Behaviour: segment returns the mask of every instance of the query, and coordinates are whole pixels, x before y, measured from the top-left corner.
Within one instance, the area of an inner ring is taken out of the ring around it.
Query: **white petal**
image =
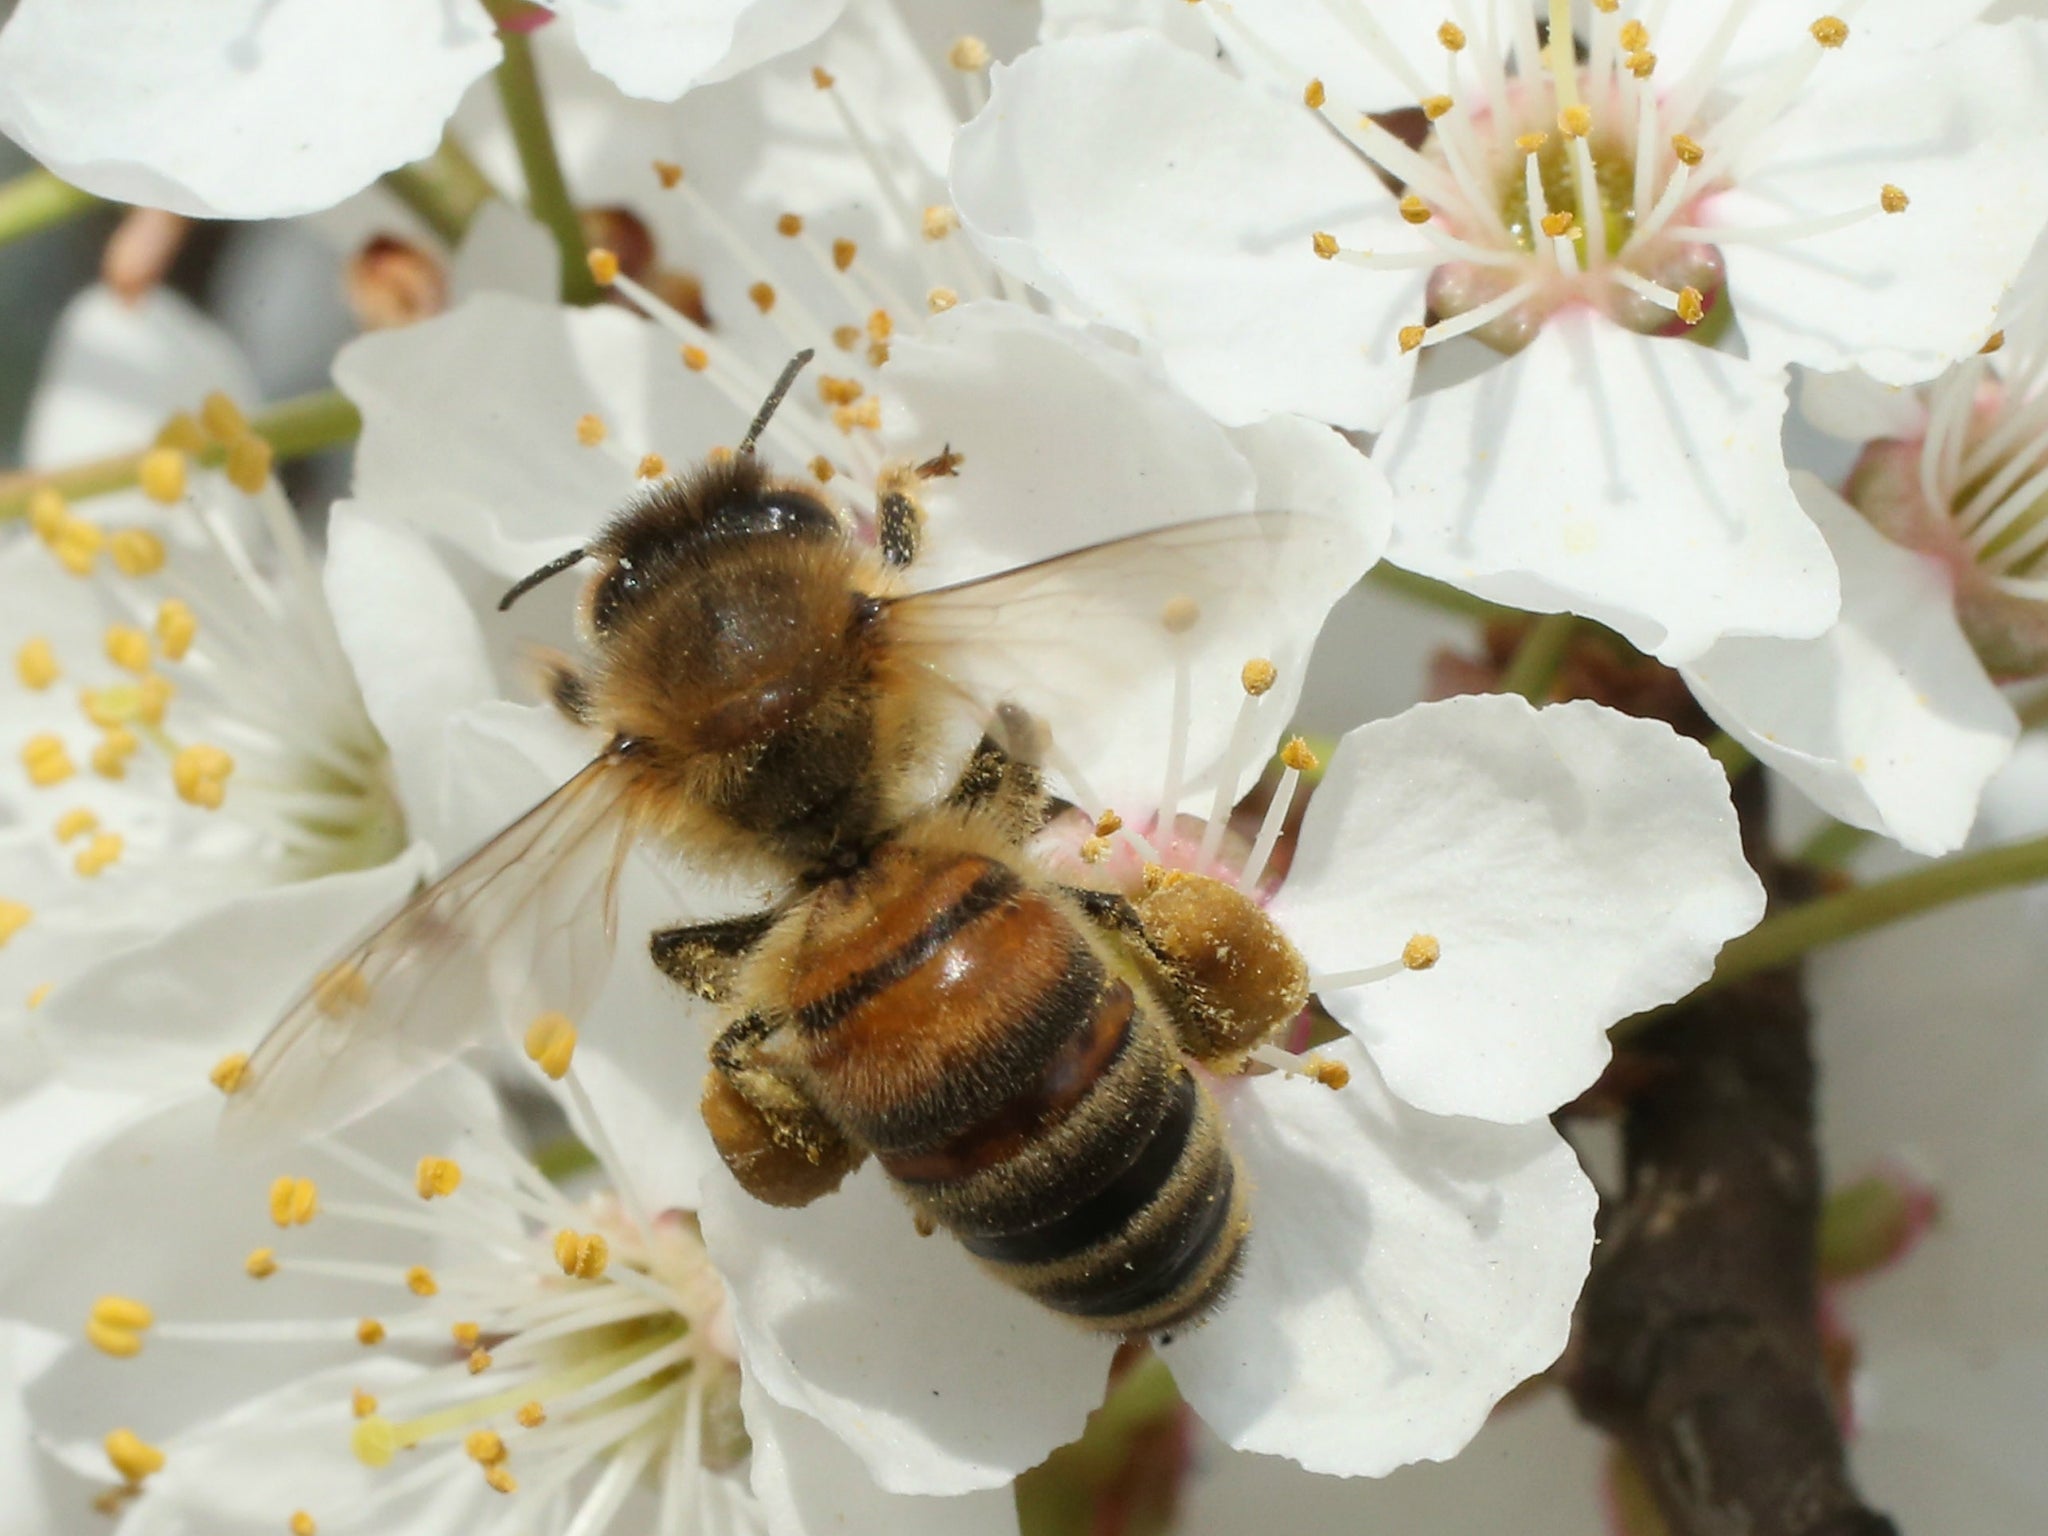
[[[1660,724],[1580,701],[1535,710],[1511,695],[1471,695],[1417,707],[1344,736],[1306,815],[1295,860],[1272,911],[1318,973],[1390,961],[1413,933],[1435,934],[1443,952],[1435,968],[1324,996],[1325,1003],[1365,1046],[1393,1092],[1422,1109],[1516,1123],[1546,1114],[1591,1084],[1608,1059],[1607,1027],[1636,1011],[1677,998],[1706,978],[1721,944],[1759,920],[1764,893],[1743,858],[1724,772],[1697,745]]]
[[[1886,383],[1913,383],[1977,347],[1997,325],[1997,307],[2048,216],[2048,23],[2017,21],[1995,28],[1973,27],[1938,49],[1892,52],[1849,44],[1827,59],[1784,117],[1768,128],[1758,165],[1743,172],[1734,190],[1710,202],[1700,222],[1717,227],[1766,226],[1866,205],[1884,184],[1896,184],[1912,198],[1908,209],[1805,240],[1727,243],[1728,281],[1752,360],[1769,369],[1794,360],[1825,370],[1857,365]]]
[[[834,22],[846,0],[696,0],[680,5],[673,0],[560,0],[559,11],[573,25],[577,42],[594,67],[630,96],[671,102],[699,83],[727,78],[752,65],[812,42]]]
[[[1844,609],[1838,623],[1818,639],[1801,641],[1748,638],[1724,640],[1685,670],[1696,697],[1720,725],[1839,820],[1886,833],[1914,853],[1941,854],[1959,847],[1971,828],[1981,790],[2010,754],[2019,727],[2012,708],[1986,674],[1957,622],[1945,573],[1931,561],[1886,540],[1844,501],[1811,476],[1794,475],[1802,503],[1828,538],[1841,573]]]
[[[1567,1339],[1572,1309],[1590,1261],[1596,1195],[1570,1148],[1546,1121],[1510,1126],[1427,1115],[1393,1099],[1354,1043],[1332,1048],[1354,1069],[1351,1083],[1338,1092],[1278,1073],[1224,1085],[1232,1139],[1256,1187],[1246,1266],[1220,1312],[1161,1350],[1189,1402],[1218,1434],[1238,1449],[1290,1456],[1312,1471],[1375,1477],[1411,1461],[1448,1459],[1466,1445],[1504,1392],[1554,1361]]]
[[[544,226],[513,204],[493,198],[477,210],[449,267],[449,289],[455,304],[485,292],[507,293],[543,304],[553,301],[559,292],[561,252]]]
[[[1391,561],[1500,602],[1543,611],[1566,610],[1597,618],[1670,665],[1689,660],[1725,633],[1813,636],[1833,620],[1840,600],[1828,547],[1789,491],[1780,453],[1785,379],[1694,344],[1637,335],[1578,310],[1553,317],[1525,352],[1461,385],[1415,398],[1389,425],[1374,453],[1400,498]]]
[[[943,1235],[919,1239],[907,1210],[878,1169],[870,1166],[806,1210],[775,1210],[751,1201],[726,1177],[708,1183],[703,1218],[708,1248],[730,1287],[745,1367],[774,1399],[819,1421],[852,1449],[882,1488],[901,1493],[957,1494],[1000,1486],[1079,1433],[1105,1382],[1114,1341],[1083,1332],[983,1273],[959,1246]]]
[[[1377,428],[1407,394],[1414,364],[1397,346],[1397,331],[1422,310],[1421,271],[1383,274],[1315,257],[1309,236],[1326,230],[1354,247],[1408,248],[1392,199],[1360,160],[1299,105],[1285,105],[1155,36],[1126,32],[1041,46],[993,74],[992,100],[955,141],[953,194],[968,229],[989,256],[1084,316],[1153,343],[1170,378],[1220,419],[1236,425],[1290,410],[1348,427]]]
[[[1926,430],[1927,410],[1921,392],[1915,388],[1885,384],[1856,369],[1825,373],[1802,369],[1797,373],[1796,404],[1799,415],[1815,428],[1831,436],[1858,443],[1870,438],[1915,438]]]
[[[388,170],[432,153],[463,89],[496,63],[500,51],[482,5],[419,5],[416,0],[359,0],[339,8],[319,0],[218,0],[166,7],[148,0],[25,0],[0,36],[0,127],[66,179],[104,196],[202,216],[260,218],[313,211],[332,205]]]
[[[1045,42],[1129,29],[1152,31],[1204,58],[1213,57],[1215,46],[1213,34],[1195,8],[1180,0],[1041,0],[1039,39]]]

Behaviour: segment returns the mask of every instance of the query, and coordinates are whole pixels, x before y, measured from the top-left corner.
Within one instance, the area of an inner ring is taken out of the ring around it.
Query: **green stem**
[[[1841,822],[1829,822],[1809,837],[1796,856],[1798,861],[1820,870],[1836,870],[1841,868],[1876,835],[1869,830]]]
[[[1954,856],[1912,871],[1799,905],[1772,917],[1723,947],[1713,975],[1702,990],[1718,987],[1795,960],[1807,952],[1944,905],[2013,886],[2048,880],[2048,836],[1986,850]]]
[[[1725,730],[1718,730],[1702,743],[1711,757],[1722,766],[1732,781],[1755,763],[1755,757],[1742,743]]]
[[[1500,691],[1519,694],[1538,707],[1544,703],[1563,663],[1578,622],[1577,616],[1567,613],[1554,613],[1537,619],[1522,640],[1501,678]]]
[[[562,261],[561,285],[563,301],[585,306],[597,302],[602,293],[588,269],[588,251],[578,214],[572,203],[556,148],[528,35],[502,25],[507,15],[523,8],[517,0],[487,0],[492,13],[499,21],[503,56],[496,72],[497,86],[526,181],[530,211],[553,233]]]
[[[1368,579],[1381,588],[1404,599],[1454,615],[1483,621],[1523,617],[1521,612],[1489,601],[1428,577],[1406,570],[1382,560],[1369,570]]]
[[[279,463],[352,441],[361,432],[361,419],[353,405],[338,391],[326,390],[288,399],[251,416],[252,430],[269,442]],[[34,492],[48,486],[70,500],[79,500],[135,486],[146,448],[44,472],[18,472],[0,475],[0,524],[24,515]],[[216,465],[224,461],[226,450],[214,445],[197,455],[201,464]]]
[[[5,244],[103,206],[102,200],[65,182],[47,170],[38,168],[0,184],[0,244]]]
[[[432,156],[388,173],[383,179],[387,188],[425,221],[437,236],[451,248],[459,245],[471,220],[484,202],[502,196],[459,142],[451,129]]]

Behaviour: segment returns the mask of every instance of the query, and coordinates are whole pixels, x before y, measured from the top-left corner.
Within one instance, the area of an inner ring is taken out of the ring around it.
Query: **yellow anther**
[[[587,412],[579,417],[575,425],[575,433],[579,444],[585,447],[594,447],[599,445],[605,440],[607,433],[606,424],[600,416]]]
[[[236,441],[229,447],[224,466],[226,477],[235,488],[245,494],[253,495],[261,491],[270,479],[274,463],[274,450],[267,440],[252,433]]]
[[[209,1071],[209,1082],[224,1095],[232,1095],[240,1089],[246,1078],[249,1059],[245,1052],[232,1052],[219,1059]]]
[[[1097,818],[1094,829],[1096,836],[1109,837],[1123,828],[1124,822],[1119,813],[1112,809],[1104,809]]]
[[[337,1017],[368,1002],[371,988],[359,967],[345,962],[318,974],[311,986],[317,1010],[330,1017]]]
[[[368,1419],[377,1412],[379,1401],[375,1395],[361,1389],[355,1389],[351,1396],[351,1408],[353,1416],[359,1420]]]
[[[90,574],[105,543],[105,534],[97,525],[82,519],[67,517],[50,540],[51,553],[70,574],[81,577]]]
[[[1400,216],[1411,225],[1418,225],[1428,222],[1432,216],[1431,211],[1426,203],[1416,194],[1410,193],[1403,196],[1398,205]]]
[[[1576,225],[1576,215],[1567,209],[1544,214],[1539,223],[1545,235],[1554,238],[1568,237],[1575,233]]]
[[[317,1523],[312,1515],[304,1510],[298,1510],[291,1515],[288,1525],[291,1536],[317,1536]]]
[[[855,429],[864,428],[878,431],[881,421],[880,399],[871,397],[855,405],[836,407],[831,414],[834,425],[844,434],[850,435]]]
[[[358,1322],[355,1331],[355,1336],[359,1344],[366,1347],[373,1347],[383,1342],[387,1335],[386,1329],[380,1320],[372,1317],[365,1317]]]
[[[222,391],[212,391],[207,394],[201,404],[199,415],[200,424],[217,442],[230,443],[248,434],[251,429],[247,417],[235,402]]]
[[[537,1400],[532,1400],[523,1404],[517,1409],[515,1417],[521,1426],[528,1429],[538,1428],[546,1422],[547,1415],[543,1404]]]
[[[657,159],[651,163],[660,185],[664,189],[672,189],[683,180],[684,172],[682,167],[676,163]]]
[[[1437,38],[1444,48],[1454,53],[1462,50],[1467,45],[1467,37],[1462,28],[1454,22],[1444,21],[1437,30]]]
[[[275,1250],[268,1247],[259,1247],[252,1250],[245,1258],[244,1271],[249,1278],[260,1280],[270,1278],[279,1268]]]
[[[518,1485],[516,1478],[502,1465],[488,1467],[484,1468],[484,1479],[488,1486],[499,1493],[508,1495],[517,1491]]]
[[[369,1414],[361,1415],[351,1434],[351,1449],[357,1460],[365,1466],[379,1468],[389,1465],[401,1447],[396,1429],[389,1421],[374,1411],[374,1399],[370,1399],[373,1406]],[[358,1393],[356,1401],[360,1401],[368,1395]]]
[[[85,1337],[95,1347],[114,1358],[132,1358],[140,1353],[144,1344],[143,1336],[155,1321],[152,1309],[140,1301],[116,1295],[101,1296],[91,1307],[85,1328]]]
[[[1433,934],[1418,933],[1410,937],[1404,946],[1401,957],[1403,965],[1410,970],[1427,970],[1434,966],[1441,957],[1441,943]]]
[[[748,287],[748,296],[759,312],[765,314],[770,312],[774,307],[777,297],[776,291],[772,284],[765,281],[757,281]]]
[[[54,988],[54,983],[46,981],[37,985],[28,994],[25,1001],[26,1008],[32,1011],[40,1007],[47,999]]]
[[[100,823],[96,813],[85,807],[77,807],[61,815],[53,826],[54,835],[59,843],[67,843],[79,836],[96,830]]]
[[[836,472],[831,462],[822,455],[816,455],[809,463],[808,468],[813,477],[821,484],[829,483],[833,479]]]
[[[162,569],[166,560],[165,546],[157,535],[145,529],[128,528],[114,532],[109,541],[109,552],[115,566],[122,574],[132,577],[141,577],[153,574]]]
[[[268,1193],[268,1209],[272,1221],[280,1228],[308,1224],[318,1212],[318,1192],[316,1183],[308,1178],[283,1175],[274,1180]]]
[[[735,456],[734,451],[731,447],[724,445],[716,445],[706,452],[705,457],[707,462],[716,465],[723,465],[731,463]]]
[[[786,238],[794,238],[800,235],[804,228],[804,221],[801,216],[793,212],[786,212],[777,217],[776,226],[777,233]]]
[[[1305,88],[1303,94],[1304,105],[1312,109],[1319,109],[1324,106],[1327,99],[1324,83],[1319,79],[1312,79]]]
[[[1433,122],[1441,119],[1451,111],[1455,104],[1453,98],[1448,95],[1439,94],[1426,97],[1421,100],[1420,105],[1426,119]]]
[[[1342,1089],[1351,1081],[1351,1071],[1344,1063],[1319,1055],[1311,1055],[1301,1063],[1305,1074],[1314,1082],[1333,1090]]]
[[[893,334],[893,320],[886,310],[878,308],[870,313],[866,322],[866,330],[870,339],[877,342],[887,341]]]
[[[1568,138],[1582,138],[1590,131],[1593,121],[1592,110],[1583,103],[1573,103],[1560,110],[1557,121],[1560,131]]]
[[[1827,14],[1813,22],[1809,30],[1815,41],[1824,48],[1833,49],[1843,46],[1849,35],[1849,25],[1841,18]]]
[[[1316,256],[1325,260],[1333,259],[1339,252],[1340,246],[1336,236],[1327,232],[1318,231],[1312,234],[1312,247]]]
[[[1644,51],[1625,56],[1624,62],[1626,66],[1637,79],[1649,78],[1654,72],[1659,58],[1654,52]]]
[[[1163,605],[1160,612],[1160,623],[1170,633],[1177,634],[1186,633],[1200,620],[1202,610],[1196,599],[1186,594],[1177,594]]]
[[[953,68],[965,72],[977,72],[988,67],[991,57],[987,44],[981,38],[971,35],[962,35],[953,42],[948,52],[948,61]]]
[[[119,833],[99,832],[75,856],[73,861],[74,869],[81,877],[94,878],[118,861],[124,848],[124,839]]]
[[[945,239],[960,227],[960,217],[954,208],[944,203],[926,206],[921,217],[921,231],[927,242]]]
[[[1612,14],[1619,9],[1620,0],[1593,0],[1594,9],[1603,14]]]
[[[459,1188],[462,1180],[462,1169],[454,1159],[434,1156],[426,1156],[419,1159],[416,1169],[416,1190],[423,1200],[450,1196]]]
[[[467,1368],[471,1375],[478,1375],[489,1369],[493,1362],[491,1354],[480,1347],[472,1350],[466,1362]]]
[[[858,248],[855,241],[845,238],[834,239],[832,246],[832,257],[835,268],[842,272],[848,270],[855,260]]]
[[[31,782],[39,787],[50,787],[69,777],[75,770],[65,744],[55,735],[44,733],[30,738],[21,749],[21,761]]]
[[[1701,290],[1689,285],[1680,290],[1677,297],[1676,314],[1687,326],[1696,325],[1704,318],[1704,297]]]
[[[1704,157],[1704,149],[1698,142],[1685,133],[1679,133],[1672,136],[1671,143],[1676,158],[1682,163],[1690,167],[1699,165]]]
[[[34,917],[33,909],[21,902],[0,897],[0,948],[25,927]]]
[[[865,394],[865,386],[857,379],[826,374],[820,376],[816,386],[821,401],[828,405],[846,405],[855,402]]]
[[[225,786],[235,767],[234,758],[222,748],[204,743],[197,743],[180,749],[173,758],[172,767],[173,784],[180,798],[190,804],[209,810],[218,809],[224,801]]]
[[[565,1275],[573,1278],[594,1279],[602,1275],[608,1264],[609,1256],[608,1241],[599,1233],[580,1234],[568,1228],[555,1233],[553,1245],[556,1260]]]
[[[104,650],[109,660],[126,670],[140,674],[148,669],[151,659],[149,637],[141,630],[132,626],[116,624],[109,627],[103,637]]]
[[[1303,737],[1295,736],[1288,741],[1280,753],[1281,761],[1285,767],[1301,773],[1311,773],[1320,767],[1320,760]]]
[[[618,256],[607,248],[593,248],[587,255],[588,268],[593,280],[603,287],[608,287],[615,282],[620,274],[620,264]]]
[[[53,648],[47,638],[35,637],[22,644],[17,651],[15,661],[17,675],[24,687],[36,691],[46,689],[61,676],[61,670],[56,660]]]
[[[1090,836],[1081,843],[1078,850],[1078,855],[1083,862],[1091,865],[1100,864],[1108,858],[1113,850],[1113,844],[1109,838],[1098,836]]]
[[[1426,337],[1426,327],[1419,325],[1409,325],[1400,328],[1396,335],[1400,351],[1404,354],[1415,350],[1422,345]]]
[[[145,453],[139,465],[139,484],[146,495],[165,506],[182,501],[186,491],[188,468],[188,456],[177,448],[155,447]]]
[[[155,674],[142,678],[136,689],[134,708],[136,718],[151,726],[160,725],[175,691],[169,680]]]
[[[479,1429],[469,1433],[465,1438],[464,1447],[466,1454],[473,1460],[484,1466],[494,1466],[506,1460],[508,1451],[500,1435],[490,1429]]]
[[[570,1069],[578,1038],[576,1027],[567,1016],[558,1012],[548,1012],[539,1016],[529,1025],[524,1038],[524,1046],[527,1056],[551,1079],[560,1080]]]
[[[686,344],[681,348],[680,357],[685,366],[692,371],[702,372],[708,369],[711,361],[708,352],[699,346]]]
[[[1623,24],[1618,31],[1617,39],[1624,52],[1637,52],[1649,47],[1650,35],[1647,27],[1640,19],[1631,19]]]
[[[1277,680],[1277,668],[1270,660],[1263,658],[1254,658],[1247,661],[1241,670],[1241,684],[1246,694],[1253,697],[1262,696],[1272,688]]]
[[[926,297],[926,306],[929,314],[938,314],[951,309],[959,304],[959,294],[952,288],[941,285],[928,290]]]
[[[1533,154],[1541,150],[1548,141],[1548,133],[1541,130],[1535,130],[1518,135],[1514,141],[1516,148],[1524,154]]]
[[[811,71],[811,78],[815,87],[820,90],[831,89],[836,83],[836,78],[828,71],[821,66],[814,66]]]
[[[172,415],[157,432],[153,440],[156,446],[173,448],[195,456],[210,447],[208,433],[192,413],[180,411]]]
[[[473,1321],[460,1321],[451,1326],[451,1336],[458,1345],[466,1349],[474,1349],[478,1344],[481,1337],[481,1326]]]
[[[166,599],[159,607],[155,621],[156,643],[164,658],[170,661],[182,660],[196,637],[198,622],[192,609],[182,599]]]
[[[667,473],[667,465],[665,459],[661,454],[651,452],[642,456],[636,467],[636,476],[644,480],[658,479]]]
[[[866,349],[866,356],[870,366],[879,369],[889,361],[890,347],[887,342],[872,342]]]
[[[1896,185],[1886,184],[1881,188],[1880,205],[1885,213],[1895,214],[1905,211],[1910,201],[1906,193]]]
[[[119,1428],[106,1435],[102,1444],[108,1459],[118,1474],[129,1483],[140,1483],[165,1465],[165,1454],[158,1448],[143,1441],[131,1429]]]
[[[37,536],[48,542],[53,540],[69,516],[68,506],[63,496],[52,487],[42,485],[31,493],[28,504],[29,524]]]

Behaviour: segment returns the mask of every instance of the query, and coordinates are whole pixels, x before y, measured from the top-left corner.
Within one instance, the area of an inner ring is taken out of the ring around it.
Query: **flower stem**
[[[1520,617],[1519,611],[1489,601],[1446,584],[1381,560],[1368,572],[1368,579],[1388,592],[1421,605],[1432,607],[1450,614],[1482,621]]]
[[[450,130],[432,156],[388,173],[383,179],[385,186],[423,220],[451,249],[459,244],[472,218],[485,201],[502,196]]]
[[[0,244],[4,244],[104,206],[102,200],[65,182],[40,167],[0,184]]]
[[[1915,870],[1789,908],[1724,946],[1712,977],[1701,990],[1706,991],[1790,962],[1809,951],[1950,903],[2014,886],[2048,880],[2048,835],[1999,847],[1950,857]]]
[[[517,0],[487,0],[493,17],[498,21],[503,56],[495,74],[499,95],[513,137],[526,183],[530,211],[552,232],[562,256],[561,290],[564,302],[589,306],[602,296],[587,267],[588,251],[577,212],[571,200],[554,141],[529,37],[523,29],[505,23],[526,8]]]
[[[1500,691],[1519,694],[1533,704],[1540,706],[1546,699],[1562,665],[1578,622],[1576,616],[1568,613],[1553,613],[1540,617],[1524,636],[1501,678]]]
[[[1718,730],[1702,743],[1709,755],[1722,766],[1731,780],[1737,777],[1755,763],[1754,755],[1738,740],[1725,730]]]
[[[355,407],[337,390],[327,390],[294,397],[251,415],[251,428],[269,443],[278,462],[288,461],[354,440],[362,424]],[[44,472],[23,471],[0,475],[0,524],[24,515],[33,494],[47,486],[72,501],[129,488],[137,484],[145,448]],[[225,449],[215,445],[198,454],[199,462],[213,466],[225,461]]]

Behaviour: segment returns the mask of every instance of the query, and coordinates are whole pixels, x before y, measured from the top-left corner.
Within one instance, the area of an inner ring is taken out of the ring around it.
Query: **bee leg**
[[[656,967],[672,980],[708,1002],[721,1003],[727,1001],[738,965],[770,929],[777,914],[760,913],[655,931],[650,937],[649,950]]]
[[[876,509],[877,540],[883,558],[889,565],[900,568],[912,564],[921,548],[924,513],[908,483],[894,484],[886,475]]]
[[[586,727],[596,723],[591,708],[589,684],[584,672],[567,656],[551,650],[543,650],[534,657],[543,696],[572,724]]]
[[[1011,841],[1021,846],[1046,825],[1054,810],[1039,768],[1011,754],[993,735],[984,735],[967,763],[947,800],[950,805],[990,816]]]
[[[712,1068],[704,1082],[701,1111],[715,1146],[742,1189],[765,1203],[782,1207],[802,1206],[833,1191],[865,1156],[822,1117],[804,1094],[773,1066],[773,1039],[780,1023],[768,1015],[749,1013],[730,1025],[713,1043],[710,1053]]]

